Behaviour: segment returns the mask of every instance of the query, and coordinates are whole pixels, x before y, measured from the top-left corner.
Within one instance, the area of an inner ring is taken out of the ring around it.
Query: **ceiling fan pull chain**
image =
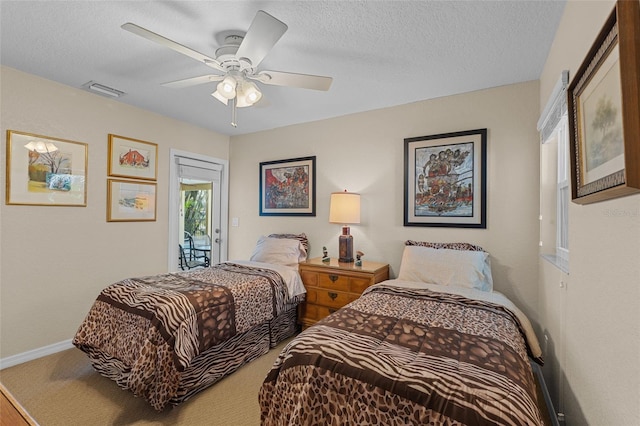
[[[237,112],[236,103],[236,99],[235,97],[231,99],[232,105],[232,115],[231,124],[234,128],[237,127],[237,118],[236,120]]]

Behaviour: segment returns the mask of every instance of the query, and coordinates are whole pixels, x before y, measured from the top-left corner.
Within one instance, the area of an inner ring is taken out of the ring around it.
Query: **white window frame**
[[[568,265],[569,257],[569,250],[568,231],[569,227],[568,216],[569,201],[571,197],[570,177],[568,156],[569,158],[568,118],[566,110],[557,128],[557,146],[558,150],[557,183],[556,226],[556,255],[560,261]]]
[[[555,140],[557,144],[556,189],[556,229],[555,256],[543,255],[545,259],[549,260],[565,272],[569,273],[569,242],[568,238],[569,220],[568,210],[571,194],[569,164],[569,137],[567,101],[568,71],[564,70],[561,75],[537,124],[537,128],[540,133],[540,140],[542,144]]]

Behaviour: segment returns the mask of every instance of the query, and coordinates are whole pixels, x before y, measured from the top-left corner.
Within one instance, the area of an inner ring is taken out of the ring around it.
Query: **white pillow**
[[[439,285],[472,288],[484,291],[491,291],[493,286],[488,253],[481,251],[442,249],[418,246],[405,246],[398,279],[403,280],[430,283]]]
[[[306,253],[300,241],[292,239],[278,238],[273,238],[261,236],[258,241],[250,258],[251,261],[276,264],[293,266],[298,264],[301,256],[301,252]]]

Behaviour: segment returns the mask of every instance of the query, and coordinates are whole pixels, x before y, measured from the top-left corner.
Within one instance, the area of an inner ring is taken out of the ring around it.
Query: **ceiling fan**
[[[213,82],[219,82],[212,96],[226,105],[231,101],[232,107],[232,116],[231,125],[237,128],[236,115],[236,108],[252,106],[261,99],[262,94],[254,81],[268,85],[285,86],[325,91],[329,90],[332,81],[331,77],[266,70],[257,70],[258,66],[277,42],[288,29],[287,25],[264,11],[259,10],[246,33],[238,32],[230,32],[225,38],[225,44],[216,50],[214,59],[151,31],[132,23],[126,23],[121,26],[123,29],[197,60],[221,73],[200,76],[164,83],[163,87],[182,88]]]

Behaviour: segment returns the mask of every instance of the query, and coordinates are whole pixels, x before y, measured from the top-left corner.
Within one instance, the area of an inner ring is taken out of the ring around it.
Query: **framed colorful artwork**
[[[157,180],[157,144],[152,143],[126,137],[108,134],[108,176],[152,180]]]
[[[107,179],[107,222],[156,221],[156,183],[149,182],[114,179]]]
[[[316,156],[265,162],[260,162],[260,190],[259,215],[264,216],[315,216],[316,199],[315,192],[315,172]]]
[[[11,130],[7,130],[6,159],[6,204],[15,205],[68,206],[84,207],[87,205],[87,183],[88,144]]]
[[[572,201],[581,204],[597,202],[640,192],[640,84],[640,44],[640,1],[618,1],[568,88],[568,100],[572,186]]]
[[[486,228],[486,151],[487,129],[474,130],[409,138],[405,139],[404,196],[404,226],[412,226]]]

